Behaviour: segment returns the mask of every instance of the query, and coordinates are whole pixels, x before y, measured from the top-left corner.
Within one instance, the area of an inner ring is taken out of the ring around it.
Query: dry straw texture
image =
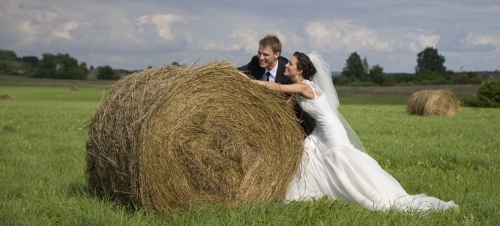
[[[19,100],[21,99],[17,96],[13,95],[2,95],[1,97],[0,95],[0,100]]]
[[[283,95],[251,82],[237,73],[229,62],[219,61],[197,66],[187,67],[170,66],[142,71],[123,78],[113,86],[111,91],[96,111],[89,127],[89,137],[87,142],[86,175],[89,188],[100,197],[109,196],[120,202],[132,202],[153,210],[185,210],[191,205],[201,205],[210,204],[232,206],[264,201],[283,201],[288,185],[299,166],[303,149],[303,134],[292,109],[285,103]]]
[[[451,92],[444,90],[423,90],[414,93],[410,98],[408,103],[407,110],[408,113],[411,114],[427,116],[456,116],[459,112],[459,104],[456,100],[455,96]]]

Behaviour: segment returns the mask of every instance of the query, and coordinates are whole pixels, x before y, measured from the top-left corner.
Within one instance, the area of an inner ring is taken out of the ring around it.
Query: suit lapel
[[[261,80],[263,76],[265,70],[264,68],[260,68],[260,66],[256,65],[259,67],[254,68],[256,69],[251,72],[253,77],[257,80]]]

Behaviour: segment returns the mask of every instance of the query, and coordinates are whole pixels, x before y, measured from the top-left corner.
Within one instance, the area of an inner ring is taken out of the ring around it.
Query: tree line
[[[445,57],[439,54],[437,49],[432,47],[428,47],[417,54],[416,65],[414,74],[403,74],[387,75],[384,70],[380,65],[375,65],[370,68],[366,57],[362,60],[357,51],[350,54],[340,75],[333,77],[334,84],[339,85],[362,86],[383,86],[406,85],[431,85],[454,84],[480,84],[485,78],[479,76],[474,72],[460,72],[456,73],[447,69],[444,65],[445,61]]]
[[[479,84],[485,79],[479,76],[474,72],[462,72],[456,73],[444,67],[445,57],[439,54],[437,49],[432,47],[428,47],[417,54],[416,66],[414,74],[398,74],[388,75],[380,65],[373,65],[371,68],[365,56],[363,61],[357,52],[352,52],[347,59],[344,68],[339,76],[333,76],[333,81],[335,85],[363,86],[391,86],[396,85],[465,84]],[[59,53],[55,55],[48,53],[43,54],[41,59],[35,56],[28,56],[18,57],[13,51],[7,50],[0,50],[0,74],[21,75],[26,75],[37,78],[68,79],[87,79],[90,70],[97,70],[96,77],[99,79],[118,79],[122,76],[133,73],[135,71],[117,70],[108,65],[88,68],[85,62],[79,63],[77,59],[71,57],[68,53],[64,54]],[[176,61],[171,64],[180,66]]]
[[[41,60],[35,56],[28,56],[18,57],[16,53],[10,50],[0,50],[0,74],[18,75],[22,75],[37,78],[66,79],[86,80],[90,70],[98,70],[95,76],[99,79],[115,80],[118,79],[123,75],[127,75],[135,72],[121,69],[114,70],[110,65],[100,66],[95,69],[93,66],[87,67],[87,63],[83,62],[79,63],[77,59],[71,57],[68,53],[64,54],[59,53],[55,55],[48,53],[44,53]]]

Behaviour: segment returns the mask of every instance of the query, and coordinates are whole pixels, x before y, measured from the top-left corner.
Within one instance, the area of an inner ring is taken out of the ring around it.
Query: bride
[[[287,93],[293,93],[287,101],[292,106],[298,104],[316,120],[317,126],[304,142],[304,151],[300,168],[290,184],[286,196],[286,201],[318,199],[324,196],[333,199],[362,204],[366,208],[373,210],[388,210],[392,208],[402,210],[433,210],[446,209],[457,206],[453,201],[445,202],[433,197],[429,197],[423,194],[415,195],[409,195],[393,177],[381,168],[379,164],[365,152],[362,144],[337,109],[339,102],[330,74],[330,67],[316,51],[307,55],[296,51],[286,65],[285,75],[295,82],[289,85],[253,80],[272,89]]]

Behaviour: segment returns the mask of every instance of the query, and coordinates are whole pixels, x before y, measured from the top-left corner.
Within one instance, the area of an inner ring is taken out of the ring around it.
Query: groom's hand
[[[241,71],[238,71],[239,74],[247,78],[249,78],[249,76]]]

